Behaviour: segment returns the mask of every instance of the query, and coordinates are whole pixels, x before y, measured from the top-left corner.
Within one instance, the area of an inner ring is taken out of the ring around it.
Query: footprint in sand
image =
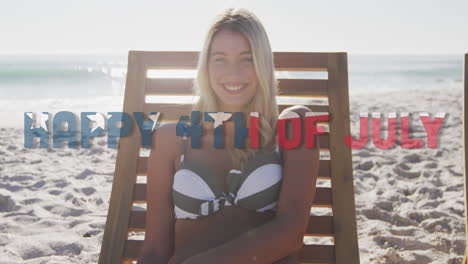
[[[101,198],[99,198],[95,200],[95,204],[99,206],[100,205],[104,203],[103,199]]]
[[[5,189],[11,192],[16,192],[24,189],[24,187],[17,185],[13,185],[8,183],[4,184],[5,183],[0,183],[0,189]]]
[[[81,192],[86,195],[88,196],[91,195],[96,192],[96,189],[92,187],[84,187],[86,188],[81,188]]]
[[[57,255],[63,256],[72,255],[79,255],[83,249],[83,245],[76,243],[71,243],[63,241],[51,241],[47,242],[37,243],[34,244],[24,243],[19,247],[17,251],[19,255],[24,260],[42,257]]]
[[[17,150],[17,146],[13,145],[9,145],[7,148],[8,151],[12,151]]]
[[[412,253],[413,259],[412,258],[411,263],[424,264],[433,263],[433,259],[427,256],[418,254],[416,253]]]
[[[79,207],[83,206],[84,202],[85,202],[83,198],[75,198],[77,197],[73,198],[71,202],[73,202],[71,203],[77,207]]]
[[[38,243],[32,244],[28,243],[24,243],[18,247],[17,248],[17,254],[24,260],[25,260],[42,257],[54,255],[55,252],[48,246],[42,243]]]
[[[400,226],[416,226],[417,224],[412,220],[404,216],[402,216],[398,214],[393,214],[392,217],[391,222],[393,225]]]
[[[80,216],[87,211],[83,210],[84,209],[76,209],[67,207],[60,205],[50,205],[48,206],[43,206],[43,208],[53,214],[59,215],[64,217],[71,216],[75,217]]]
[[[393,212],[393,203],[389,201],[379,201],[375,203],[376,206],[383,210],[391,212],[392,210]]]
[[[86,154],[88,155],[102,155],[104,153],[104,149],[102,148],[91,148],[93,149],[89,149],[89,153]]]
[[[69,185],[70,183],[64,180],[58,180],[54,181],[55,183],[55,185],[54,186],[58,188],[63,188]]]
[[[65,152],[67,153],[60,153],[56,154],[60,157],[65,157],[74,155],[70,152]]]
[[[15,210],[17,207],[15,203],[11,198],[10,196],[5,196],[1,194],[0,195],[0,212],[9,212]]]
[[[64,224],[61,222],[49,220],[44,220],[39,222],[35,225],[38,227],[44,227],[46,228],[60,226]]]
[[[399,192],[406,196],[410,196],[414,194],[416,191],[416,187],[414,186],[405,186],[407,187],[403,187],[397,190]]]
[[[373,238],[374,242],[381,246],[385,246],[384,245],[392,247],[396,249],[397,250],[424,250],[431,249],[432,245],[428,243],[421,242],[420,240],[409,238],[404,237],[402,238],[394,236],[377,236]]]
[[[358,169],[362,170],[367,171],[373,168],[374,166],[374,162],[372,160],[368,160],[368,161],[363,162],[357,165],[356,168],[357,169]]]
[[[360,210],[360,213],[365,216],[369,219],[378,220],[387,221],[387,222],[391,220],[391,215],[388,213],[377,208],[367,208]]]
[[[437,166],[438,166],[436,162],[430,162],[432,163],[428,163],[423,167],[426,168],[437,168]]]
[[[357,156],[363,158],[371,157],[372,156],[370,152],[371,151],[365,150],[361,150],[361,151],[355,154]],[[354,153],[353,154],[354,156]]]
[[[424,220],[421,224],[423,228],[431,233],[438,232],[446,232],[450,233],[452,231],[452,227],[450,226],[450,222],[451,222],[449,218],[443,217],[445,218],[435,219],[428,219]]]
[[[447,183],[442,182],[440,178],[441,177],[435,177],[431,179],[430,182],[431,183],[436,187],[441,187],[445,185]]]
[[[428,201],[421,205],[420,208],[423,209],[434,209],[438,207],[441,203],[441,202],[437,200],[432,200],[434,201]]]
[[[397,167],[404,170],[409,170],[412,168],[407,164],[405,163],[407,162],[402,162],[398,164]]]
[[[60,190],[54,189],[56,190],[52,190],[48,191],[49,194],[54,195],[56,196],[61,194],[61,193],[64,191]]]
[[[448,168],[448,170],[452,175],[457,176],[463,176],[464,174],[460,172],[458,172],[452,169],[453,168]]]
[[[19,176],[15,176],[9,177],[7,176],[5,180],[12,181],[16,181],[14,182],[19,181],[23,182],[26,181],[35,179],[31,176],[21,175],[17,175]]]
[[[87,225],[91,228],[103,230],[105,227],[105,223],[91,223]]]
[[[73,228],[80,224],[88,222],[85,220],[74,220],[68,223],[68,228]]]
[[[91,230],[89,231],[88,231],[81,236],[86,237],[91,237],[99,235],[101,232],[102,234],[102,230]]]
[[[400,163],[399,166],[393,168],[393,172],[397,174],[399,176],[404,178],[411,179],[417,178],[420,176],[421,172],[422,171],[412,171],[408,170],[410,169],[406,164],[402,163]]]
[[[427,187],[421,187],[418,191],[418,193],[423,195],[427,195],[428,198],[432,200],[443,197],[442,196],[442,192],[440,189]]]
[[[93,171],[88,169],[85,169],[84,171],[79,174],[74,178],[79,179],[85,179],[90,175],[95,174],[97,173]]]
[[[399,236],[414,236],[417,230],[417,229],[412,227],[410,228],[405,227],[401,228],[398,228],[394,227],[396,228],[391,228],[389,231],[391,234]]]
[[[40,188],[42,188],[46,183],[46,181],[42,180],[35,183],[35,184],[30,187],[27,188],[30,189],[35,189],[33,190]]]
[[[462,191],[463,187],[463,184],[459,184],[455,185],[449,186],[446,188],[446,191],[454,191],[459,192],[457,191]]]
[[[42,199],[36,198],[29,198],[31,199],[26,199],[22,201],[21,200],[21,204],[26,205],[34,204],[39,202],[43,200]]]
[[[423,177],[428,178],[432,176],[432,172],[430,171],[424,171],[423,173]]]
[[[431,211],[425,210],[427,211],[413,211],[408,213],[408,217],[413,220],[417,222],[417,223],[421,223],[423,221],[427,219],[432,219],[444,217],[449,215],[448,214],[443,212],[437,211]]]
[[[412,153],[414,154],[410,154],[403,157],[403,161],[404,160],[411,163],[418,163],[422,161],[421,155],[416,153]]]

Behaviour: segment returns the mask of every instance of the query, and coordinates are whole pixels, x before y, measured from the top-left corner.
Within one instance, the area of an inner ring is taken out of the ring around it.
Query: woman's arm
[[[148,161],[147,182],[147,203],[146,226],[145,239],[139,255],[138,264],[167,264],[173,254],[174,248],[174,226],[175,222],[172,195],[172,190],[174,170],[174,160],[176,153],[176,147],[175,124],[168,124],[160,127],[153,133],[152,140],[152,147]]]
[[[232,240],[214,248],[196,255],[186,260],[183,264],[212,263],[234,264],[241,263],[271,263],[299,250],[303,245],[303,236],[306,230],[310,214],[310,208],[315,196],[315,190],[319,161],[319,146],[312,149],[306,148],[303,142],[297,149],[282,149],[283,165],[283,179],[276,217],[267,223],[257,228],[248,231]],[[289,111],[293,111],[301,115],[303,126],[303,136],[305,129],[305,113],[311,110],[304,106],[294,106],[283,111],[280,116],[284,116]],[[288,138],[292,133],[292,129],[288,129]]]

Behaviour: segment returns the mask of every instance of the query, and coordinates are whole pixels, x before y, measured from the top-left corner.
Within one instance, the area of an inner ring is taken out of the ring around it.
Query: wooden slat
[[[347,62],[347,53],[329,53],[328,73],[329,79],[328,85],[329,91],[329,103],[331,115],[335,116],[331,120],[329,129],[334,132],[330,134],[330,154],[332,162],[331,167],[332,176],[331,176],[333,203],[334,228],[335,232],[335,255],[337,263],[344,263],[355,264],[359,263],[359,250],[357,236],[353,176],[351,149],[346,146],[343,142],[343,138],[350,134],[350,123]]]
[[[331,179],[331,165],[330,160],[320,160],[319,162],[319,166],[318,179]]]
[[[148,162],[149,158],[147,157],[138,157],[137,168],[137,174],[138,176],[142,176],[145,175],[146,177],[148,166]]]
[[[294,71],[326,71],[328,66],[327,57],[327,53],[318,53],[288,52],[274,52],[274,60],[275,70]]]
[[[146,79],[146,85],[145,94],[153,96],[162,95],[166,96],[170,95],[183,96],[183,95],[188,96],[193,94],[192,86],[193,84],[193,79],[171,78],[160,78],[155,79]]]
[[[177,122],[181,116],[190,116],[190,114],[192,107],[190,104],[184,104],[158,103],[152,104],[147,102],[144,106],[144,113],[155,112],[160,112],[161,114],[158,120],[160,122]],[[325,105],[307,105],[312,111],[317,112],[329,112],[329,107]],[[286,108],[294,105],[278,105],[279,112],[283,111]],[[329,118],[331,120],[331,114]]]
[[[333,216],[319,216],[311,215],[309,218],[309,222],[306,231],[305,235],[314,236],[333,236],[334,232],[333,221]]]
[[[319,141],[319,145],[320,149],[329,149],[330,145],[329,142],[329,133],[325,133],[325,134],[315,136],[315,140],[317,140]],[[319,176],[321,175],[319,171]],[[329,175],[331,174],[327,174],[325,175]],[[320,164],[319,164],[320,166],[322,165]]]
[[[302,263],[319,264],[331,264],[335,263],[334,252],[334,246],[330,245],[304,245],[302,249],[299,254]],[[124,255],[123,256],[125,260],[137,260],[138,255],[141,248],[143,244],[143,241],[135,240],[126,240],[125,243]]]
[[[328,208],[332,206],[332,189],[330,188],[325,188],[317,187],[316,189],[315,198],[313,203],[312,206],[319,207],[328,207]]]
[[[146,211],[132,211],[130,215],[128,230],[131,231],[140,232],[145,230],[146,226]]]
[[[331,264],[335,263],[335,246],[329,245],[304,245],[302,249],[300,250],[299,254],[299,258],[303,264]],[[345,263],[347,262],[342,262]]]
[[[135,172],[137,168],[137,160],[140,148],[138,143],[140,137],[136,129],[133,129],[129,136],[123,137],[119,140],[115,172],[113,179],[111,195],[109,205],[107,220],[105,227],[98,264],[113,264],[121,262],[121,258],[124,248],[124,243],[127,236],[127,229],[133,194],[133,188],[131,188],[135,181]],[[128,69],[125,92],[125,98],[123,108],[123,112],[129,113],[134,112],[142,112],[144,103],[144,87],[145,73],[141,63],[141,58],[135,53],[130,52],[128,59]]]
[[[312,205],[312,206],[319,207],[331,207],[332,203],[332,193],[331,188],[325,188],[318,187],[316,190],[315,199]],[[142,183],[137,183],[134,185],[133,198],[133,202],[136,203],[146,203],[146,184]]]
[[[279,90],[278,95],[283,96],[287,96],[316,97],[323,97],[328,95],[327,88],[327,80],[305,79],[278,79],[279,83]],[[175,78],[152,78],[146,80],[146,85],[145,94],[148,96],[189,96],[193,95],[192,85],[193,87],[193,79]]]
[[[146,203],[147,198],[146,197],[146,184],[140,183],[138,183],[134,185],[133,198],[133,202],[136,203]]]
[[[279,88],[278,95],[281,96],[290,96],[311,97],[327,97],[328,95],[327,84],[327,80],[307,79],[308,80],[300,79],[278,79],[279,83],[278,88]]]
[[[308,226],[305,235],[314,236],[333,236],[333,216],[318,216],[312,215],[314,216],[310,216]],[[141,232],[145,231],[146,225],[146,211],[132,211],[130,215],[128,230],[129,231]]]
[[[125,242],[125,246],[124,253],[123,255],[124,259],[137,260],[138,256],[139,256],[139,252],[142,247],[143,243],[143,241],[135,240],[127,240]]]
[[[144,64],[147,69],[196,69],[197,61],[198,52],[184,51],[175,52],[157,51],[130,51],[133,53],[141,55]],[[328,53],[293,52],[274,52],[274,64],[276,70],[299,71],[326,71],[328,66],[327,57]]]
[[[171,52],[169,51],[135,51],[143,57],[143,63],[147,69],[195,69],[197,64],[198,52],[186,51]]]

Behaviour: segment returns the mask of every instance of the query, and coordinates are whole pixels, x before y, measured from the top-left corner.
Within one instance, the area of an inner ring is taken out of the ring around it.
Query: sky
[[[38,1],[17,0],[3,1],[0,11],[0,54],[125,54],[130,50],[200,50],[208,27],[217,13],[228,7],[243,7],[255,12],[267,30],[273,51],[293,51],[326,52],[343,51],[355,54],[455,54],[468,53],[468,0],[446,0],[442,1],[428,0],[368,0],[340,1],[328,0],[314,1],[310,0],[298,1],[290,0],[284,1],[238,1],[234,0],[160,1],[135,0],[131,1],[85,0],[74,1],[66,0],[44,0]]]

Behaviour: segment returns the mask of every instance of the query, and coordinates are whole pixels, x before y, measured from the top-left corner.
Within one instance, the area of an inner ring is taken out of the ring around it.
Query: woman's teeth
[[[224,87],[228,90],[233,91],[237,91],[244,87],[244,85],[232,86],[225,85]]]

